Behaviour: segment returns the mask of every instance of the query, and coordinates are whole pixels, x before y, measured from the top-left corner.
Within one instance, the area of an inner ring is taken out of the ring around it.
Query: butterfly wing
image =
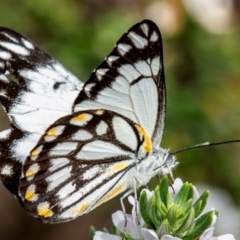
[[[166,99],[162,51],[162,42],[160,33],[158,27],[151,21],[146,20],[133,26],[127,33],[122,36],[111,53],[96,70],[94,70],[89,79],[76,99],[74,107],[74,111],[80,111],[88,109],[95,109],[102,108],[117,112],[139,124],[146,130],[151,137],[154,146],[158,146],[161,140],[164,125],[165,111],[165,103]]]
[[[102,203],[121,193],[133,188],[131,179],[135,176],[133,172],[137,163],[152,151],[152,144],[157,148],[162,136],[165,113],[165,86],[163,69],[162,46],[160,32],[155,24],[146,20],[132,27],[118,42],[113,51],[93,73],[81,91],[81,84],[62,68],[57,71],[56,62],[43,52],[35,54],[39,49],[30,42],[14,32],[4,29],[4,37],[0,35],[0,39],[5,39],[12,44],[0,44],[0,58],[1,80],[4,86],[0,88],[0,99],[13,125],[11,129],[2,133],[0,146],[2,150],[1,157],[1,177],[4,183],[14,194],[18,196],[25,209],[33,216],[41,219],[46,222],[58,222],[70,220],[91,210]],[[17,83],[6,78],[9,73],[17,79]],[[59,73],[61,76],[63,81],[59,81]],[[16,97],[14,94],[12,89],[16,89]],[[71,106],[74,114],[69,115],[71,111]],[[48,96],[51,100],[46,104]],[[68,100],[70,93],[74,94]],[[70,103],[64,105],[62,101]]]
[[[20,176],[22,162],[24,162],[29,153],[41,136],[49,126],[59,118],[65,115],[70,114],[73,102],[83,85],[75,76],[70,73],[60,64],[43,51],[33,43],[19,34],[7,28],[0,28],[0,101],[11,122],[11,128],[0,133],[0,150],[1,154],[0,169],[0,175],[4,184],[12,193],[17,194],[18,180]]]
[[[89,110],[75,113],[62,118],[55,123],[47,130],[31,153],[24,164],[23,171],[23,175],[20,181],[19,195],[20,195],[25,209],[33,216],[39,218],[45,222],[52,223],[67,221],[90,211],[99,205],[121,193],[133,188],[133,181],[128,179],[133,179],[133,172],[137,164],[137,156],[142,153],[149,143],[151,137],[146,138],[140,129],[140,126],[123,116],[114,112],[106,110]]]

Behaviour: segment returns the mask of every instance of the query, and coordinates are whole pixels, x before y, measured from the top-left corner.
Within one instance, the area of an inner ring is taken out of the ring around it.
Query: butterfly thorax
[[[175,156],[171,154],[168,150],[161,148],[157,148],[159,149],[155,149],[146,157],[138,160],[139,162],[136,166],[134,173],[134,177],[136,180],[137,188],[138,188],[147,184],[151,178],[152,178],[157,175],[161,175],[172,174],[172,169],[174,169],[178,163],[177,164],[176,158]]]

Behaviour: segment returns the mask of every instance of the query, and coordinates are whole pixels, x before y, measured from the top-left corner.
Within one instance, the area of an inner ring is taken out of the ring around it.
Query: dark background
[[[20,1],[10,0],[0,0],[0,25],[14,29],[31,39],[62,63],[83,81],[87,80],[92,70],[99,65],[104,57],[108,55],[118,38],[134,24],[146,18],[155,21],[159,26],[163,35],[165,70],[167,89],[167,114],[164,134],[161,146],[174,151],[187,146],[207,141],[215,142],[234,139],[240,139],[240,27],[239,23],[240,5],[238,0],[211,1],[207,0],[171,0],[161,1],[133,0],[91,0],[87,1],[67,0],[44,0],[40,1],[24,0]],[[56,225],[46,225],[28,216],[9,192],[0,184],[0,239],[41,239],[48,240],[52,239],[63,240],[88,239],[89,226],[93,225],[100,230],[104,227],[111,228],[111,214],[120,208],[119,197],[113,200],[90,213],[70,222]],[[174,176],[193,183],[203,183],[223,189],[232,197],[232,204],[226,201],[222,210],[226,210],[234,204],[240,206],[240,142],[235,144],[225,145],[188,151],[177,156],[180,164],[175,172]],[[9,121],[1,110],[0,117],[0,129],[6,129]],[[229,223],[234,220],[231,216],[224,219]],[[208,2],[219,2],[219,5],[212,5]],[[157,180],[153,179],[152,186],[156,186]],[[222,198],[220,193],[216,201]]]

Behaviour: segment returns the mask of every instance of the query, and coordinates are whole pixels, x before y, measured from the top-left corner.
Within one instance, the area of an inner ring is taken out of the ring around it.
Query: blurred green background
[[[240,138],[240,6],[238,0],[213,1],[205,0],[167,0],[163,1],[131,0],[91,0],[87,1],[67,0],[41,0],[37,1],[27,0],[18,1],[10,0],[0,0],[0,25],[11,28],[30,38],[69,69],[83,81],[87,80],[92,70],[100,64],[104,57],[108,55],[121,35],[137,22],[147,18],[157,23],[163,35],[165,71],[167,90],[167,114],[164,134],[161,146],[174,151],[187,146],[207,141],[216,142]],[[94,225],[99,231],[104,227],[111,228],[111,213],[121,208],[119,197],[101,206],[92,212],[68,223],[53,225],[46,225],[28,216],[18,203],[4,187],[0,185],[0,239],[26,239],[65,240],[88,239],[89,226]],[[180,163],[174,172],[174,176],[193,183],[205,183],[223,189],[231,195],[234,204],[240,206],[240,143],[192,150],[176,155]],[[9,123],[2,110],[0,116],[0,130],[7,128]],[[226,202],[224,208],[228,209],[230,204]],[[130,212],[130,207],[126,200],[126,206]],[[156,184],[156,178],[151,184]],[[230,216],[226,221],[232,221]]]

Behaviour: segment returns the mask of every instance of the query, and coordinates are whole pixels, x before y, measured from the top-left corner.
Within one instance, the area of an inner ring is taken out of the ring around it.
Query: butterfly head
[[[158,172],[156,173],[162,175],[170,174],[172,177],[172,169],[174,169],[178,164],[177,160],[176,159],[175,155],[174,155],[168,151],[170,150],[160,149],[158,153],[157,159],[158,165],[154,170]]]

